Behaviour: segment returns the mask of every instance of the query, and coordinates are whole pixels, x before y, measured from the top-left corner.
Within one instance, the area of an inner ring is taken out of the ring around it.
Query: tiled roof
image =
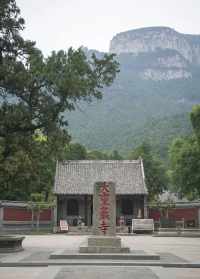
[[[122,160],[118,161],[110,160],[102,161],[104,160],[83,160],[77,161],[66,161],[57,163],[54,189],[54,193],[59,194],[93,194],[94,183],[100,181],[113,181],[116,185],[116,194],[147,194],[147,190],[145,184],[143,167],[142,160]]]

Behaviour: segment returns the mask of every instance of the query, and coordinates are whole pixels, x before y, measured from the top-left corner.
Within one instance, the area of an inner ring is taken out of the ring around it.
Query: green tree
[[[167,179],[166,171],[160,160],[154,155],[152,153],[150,145],[146,143],[141,144],[139,147],[132,151],[130,153],[128,157],[130,159],[138,159],[142,158],[144,167],[145,179],[146,185],[149,192],[149,200],[156,200],[159,194],[160,194],[165,190],[167,189],[168,185],[168,177]]]
[[[6,67],[12,63],[13,61],[16,62],[15,57],[23,57],[34,44],[34,42],[29,41],[25,40],[20,36],[19,32],[24,29],[24,19],[20,17],[20,10],[17,6],[15,0],[2,0],[0,3],[0,43],[1,41],[0,48],[0,56],[1,72],[0,70],[1,76],[1,80],[3,79],[5,82],[6,78],[2,74]]]
[[[87,159],[92,160],[122,160],[123,158],[116,149],[115,151],[114,149],[114,151],[110,153],[104,152],[97,150],[91,150],[87,152]]]
[[[172,143],[169,150],[170,163],[171,171],[171,179],[173,184],[176,191],[180,192],[185,195],[190,199],[200,198],[200,150],[199,145],[195,136],[190,137],[186,138],[175,139]]]
[[[39,230],[40,222],[40,216],[42,211],[46,209],[53,208],[55,205],[55,203],[53,199],[46,201],[45,200],[45,195],[42,193],[32,193],[30,197],[30,201],[28,201],[28,209],[30,209],[32,213],[32,229],[34,226],[34,218],[36,215],[36,226],[37,230]]]
[[[78,143],[71,143],[67,145],[66,148],[64,156],[65,161],[66,160],[83,160],[87,159],[87,151],[85,147]]]
[[[34,137],[24,137],[16,136],[9,142],[1,142],[5,140],[0,140],[0,172],[0,179],[1,195],[2,199],[15,200],[25,200],[29,199],[32,192],[44,192],[47,200],[51,191],[54,179],[56,159],[63,160],[64,158],[65,136],[62,140],[62,135],[60,135],[58,130],[55,134],[48,138],[42,139],[41,134],[35,134]],[[9,152],[6,157],[3,154],[7,144],[9,144]]]
[[[170,171],[172,184],[174,185],[175,190],[184,194],[190,199],[196,199],[200,197],[200,123],[200,105],[194,105],[190,117],[194,132],[190,137],[184,138],[175,139],[170,146],[169,150],[170,166],[171,170]]]
[[[2,117],[0,129],[0,136],[5,138],[8,133],[18,132],[32,134],[38,129],[49,136],[55,127],[66,128],[67,122],[63,115],[66,110],[70,111],[75,109],[77,102],[82,100],[90,102],[95,98],[102,98],[102,87],[111,85],[118,69],[118,64],[113,59],[114,55],[105,55],[104,59],[98,60],[94,54],[89,62],[82,49],[74,50],[71,47],[67,52],[63,51],[53,52],[48,58],[44,58],[42,54],[39,50],[35,49],[27,56],[26,64],[22,60],[19,68],[14,74],[11,72],[6,75],[7,81],[0,80],[3,89],[2,96],[3,102],[1,108],[1,113]],[[13,99],[16,102],[13,104]]]
[[[67,52],[62,50],[57,52],[53,51],[49,57],[45,58],[40,50],[36,49],[33,42],[27,41],[22,38],[20,33],[24,28],[24,21],[20,16],[20,11],[16,4],[16,0],[5,0],[0,2],[0,183],[2,198],[22,199],[27,199],[31,193],[43,190],[48,191],[52,182],[53,169],[55,168],[55,161],[60,158],[63,158],[66,144],[71,140],[67,130],[67,122],[63,115],[64,111],[71,111],[75,109],[77,102],[82,101],[90,102],[95,98],[102,98],[102,89],[106,86],[111,85],[118,71],[118,64],[114,59],[114,54],[106,55],[99,60],[94,54],[88,60],[82,49],[74,50],[71,47]],[[46,138],[46,142],[39,142],[34,139],[39,131]]]
[[[90,160],[107,160],[109,159],[109,155],[107,153],[97,150],[90,150],[92,151],[88,151],[87,154],[87,159]]]
[[[119,153],[117,150],[114,150],[110,155],[110,159],[113,160],[122,160],[123,158]]]
[[[191,122],[194,130],[194,132],[198,139],[198,140],[200,144],[200,104],[198,105],[193,106],[192,111],[190,115]]]

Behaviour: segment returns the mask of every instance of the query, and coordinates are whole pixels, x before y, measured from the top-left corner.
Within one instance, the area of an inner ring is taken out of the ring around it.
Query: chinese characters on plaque
[[[93,231],[94,235],[112,236],[115,235],[116,231],[116,204],[115,185],[113,182],[109,181],[99,181],[94,184],[93,206]]]
[[[109,206],[110,208],[109,200],[109,196],[110,192],[109,189],[109,185],[104,182],[100,188],[99,194],[100,202],[99,215],[100,223],[100,229],[105,236],[107,231],[107,230],[109,226],[109,217],[110,219],[109,212]]]

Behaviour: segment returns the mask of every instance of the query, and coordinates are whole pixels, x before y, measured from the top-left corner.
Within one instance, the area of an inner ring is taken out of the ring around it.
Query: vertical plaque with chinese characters
[[[115,184],[112,182],[96,182],[94,186],[93,205],[93,233],[96,235],[108,236],[112,236],[116,234],[116,205]]]

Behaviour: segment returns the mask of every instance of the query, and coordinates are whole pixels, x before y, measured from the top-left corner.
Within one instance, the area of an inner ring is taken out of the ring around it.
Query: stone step
[[[130,251],[129,247],[120,247],[104,246],[82,246],[79,248],[79,252],[82,253],[92,253],[96,254],[100,253],[104,254],[107,253],[105,254],[116,253],[129,253]]]
[[[111,261],[113,260],[107,261],[93,261],[89,260],[91,261],[77,261],[57,262],[58,261],[52,262],[54,261],[48,262],[0,262],[0,267],[38,267],[59,266],[156,266],[172,268],[200,268],[200,263],[198,262],[193,262],[189,263],[185,262],[186,263],[172,262],[174,263],[155,261]]]
[[[159,228],[159,230],[157,231],[162,232],[175,232],[179,231],[184,232],[195,232],[200,233],[200,229],[196,228],[179,228],[181,229],[175,228]]]
[[[106,247],[121,248],[121,239],[120,237],[112,236],[103,236],[105,237],[99,236],[92,236],[88,238],[88,246],[91,247],[97,246],[98,247]]]
[[[101,254],[95,253],[96,254],[90,253],[82,254],[78,253],[76,254],[58,253],[55,252],[50,255],[49,259],[60,259],[79,260],[118,260],[122,261],[133,260],[142,260],[140,261],[147,260],[160,260],[160,255],[156,254],[136,254],[132,253],[122,254],[113,253],[105,254],[99,253]]]
[[[154,237],[200,237],[200,232],[184,231],[159,231],[153,234]]]

